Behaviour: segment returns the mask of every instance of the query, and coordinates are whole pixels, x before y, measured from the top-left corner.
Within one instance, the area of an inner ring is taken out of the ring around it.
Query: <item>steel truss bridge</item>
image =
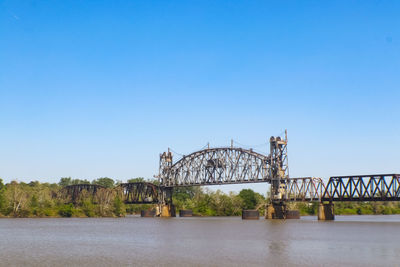
[[[287,144],[287,139],[284,140],[279,137],[270,137],[270,154],[267,156],[252,150],[231,146],[232,147],[209,148],[194,152],[173,163],[173,154],[168,150],[160,155],[159,175],[157,177],[161,185],[167,187],[178,187],[187,186],[210,185],[233,184],[249,183],[266,182],[270,183],[274,180],[279,180],[288,177]]]
[[[382,174],[378,175],[369,175],[347,176],[330,177],[326,186],[321,178],[310,177],[296,178],[289,178],[283,181],[284,189],[281,196],[277,200],[285,202],[321,202],[354,201],[400,201],[400,174]],[[161,197],[164,187],[145,182],[138,182],[134,183],[124,183],[111,190],[118,192],[126,204],[157,204],[161,201]],[[68,197],[70,203],[77,203],[82,195],[93,197],[107,189],[99,185],[85,184],[74,185],[66,186],[62,191],[64,196]]]
[[[322,202],[327,201],[331,202],[342,201],[400,201],[400,174],[380,174],[376,175],[363,175],[330,177],[326,185],[321,178],[313,178],[309,177],[303,178],[291,178],[286,180],[286,187],[285,194],[281,197],[285,201],[294,202],[299,201],[308,202],[317,201]]]
[[[169,149],[160,155],[159,173],[156,177],[159,181],[159,185],[144,182],[124,183],[113,189],[122,197],[124,202],[128,204],[172,203],[172,190],[176,187],[254,183],[262,182],[271,184],[271,201],[276,202],[296,202],[301,201],[308,202],[317,201],[322,202],[327,201],[331,202],[340,201],[400,201],[400,174],[392,174],[344,176],[331,177],[325,186],[323,179],[313,177],[289,178],[288,169],[287,146],[287,137],[283,138],[277,137],[270,137],[270,152],[268,156],[251,150],[232,146],[228,147],[208,148],[194,152],[174,162],[172,153]],[[63,188],[63,194],[70,197],[70,202],[75,203],[83,192],[93,196],[105,190],[102,186],[92,185],[73,185]]]
[[[187,156],[185,156],[173,165],[170,164],[172,156],[170,152],[161,155],[161,172],[159,178],[162,185],[169,187],[178,187],[208,185],[231,184],[266,182],[270,182],[271,170],[270,159],[263,155],[250,150],[232,147],[223,147],[219,148],[211,148],[195,152]]]
[[[67,203],[71,203],[76,204],[81,200],[85,198],[91,198],[94,202],[103,195],[108,194],[118,194],[122,199],[125,204],[156,204],[160,202],[159,197],[161,193],[160,187],[154,184],[145,182],[136,182],[132,183],[123,183],[114,188],[106,188],[100,185],[92,184],[78,184],[66,186],[60,191],[60,196],[65,199]]]
[[[331,177],[326,185],[326,189],[321,198],[322,201],[400,201],[400,174],[381,174],[379,175],[344,176]]]
[[[151,183],[143,182],[136,182],[134,183],[124,183],[120,185],[118,189],[120,190],[122,198],[126,204],[146,204],[159,203],[160,188],[156,185]]]
[[[66,186],[61,190],[60,194],[62,198],[66,199],[68,203],[72,203],[75,204],[85,197],[91,197],[93,198],[100,190],[105,189],[103,186],[92,184],[77,184],[73,185]]]

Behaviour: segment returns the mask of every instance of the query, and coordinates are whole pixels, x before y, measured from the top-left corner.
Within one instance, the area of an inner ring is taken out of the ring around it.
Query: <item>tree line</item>
[[[68,177],[60,179],[59,183],[42,183],[35,181],[27,183],[14,181],[4,184],[0,178],[0,217],[118,217],[138,213],[142,210],[153,209],[156,205],[146,204],[125,204],[119,194],[113,189],[122,182],[106,177],[99,178],[92,181],[76,179]],[[186,209],[191,209],[196,216],[240,216],[243,209],[258,209],[263,216],[269,198],[250,189],[244,189],[237,193],[232,192],[226,193],[220,190],[213,191],[205,187],[183,187],[174,189],[173,202],[177,210]],[[400,204],[393,202],[344,202],[335,204],[335,214],[339,215],[344,214],[400,214]],[[71,203],[67,196],[61,193],[63,187],[76,184],[94,184],[103,186],[93,195],[82,192],[75,203]],[[300,210],[301,215],[317,215],[318,203],[291,203],[288,208]],[[139,177],[128,180],[128,182],[144,182],[144,178]],[[156,183],[158,181],[148,181]]]

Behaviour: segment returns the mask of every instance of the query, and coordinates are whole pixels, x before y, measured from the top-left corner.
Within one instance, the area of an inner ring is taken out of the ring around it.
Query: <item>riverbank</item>
[[[90,194],[84,190],[78,194],[72,203],[70,196],[62,193],[62,188],[68,185],[80,183],[90,183],[90,181],[74,180],[67,178],[62,178],[58,184],[41,183],[36,181],[25,183],[13,181],[7,184],[3,184],[0,178],[0,217],[44,218],[72,217],[76,218],[97,217],[123,217],[127,214],[140,214],[141,210],[149,210],[155,208],[155,204],[142,204],[138,205],[126,204],[116,189],[119,185],[111,178],[100,178],[91,182],[102,186],[95,194]],[[262,217],[265,211],[264,207],[269,201],[268,197],[255,192],[250,189],[243,189],[238,193],[232,192],[226,193],[219,190],[215,191],[199,187],[188,187],[184,188],[176,188],[173,192],[173,202],[177,211],[182,210],[192,210],[194,215],[203,216],[240,216],[243,209],[258,209]],[[400,214],[400,203],[396,202],[335,202],[335,215],[375,215]],[[318,203],[289,203],[288,208],[292,210],[299,210],[302,216],[317,215]],[[142,177],[129,180],[130,181],[143,181]]]

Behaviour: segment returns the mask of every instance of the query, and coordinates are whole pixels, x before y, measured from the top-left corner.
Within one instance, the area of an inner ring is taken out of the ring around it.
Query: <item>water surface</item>
[[[261,219],[254,221],[243,221],[238,217],[146,218],[135,217],[117,218],[61,218],[29,219],[0,219],[0,266],[16,265],[57,266],[106,266],[110,265],[163,266],[320,266],[337,266],[341,265],[360,266],[400,266],[400,215],[386,215],[384,216],[336,216],[336,222],[318,222],[315,217],[303,217],[299,220],[273,221]]]

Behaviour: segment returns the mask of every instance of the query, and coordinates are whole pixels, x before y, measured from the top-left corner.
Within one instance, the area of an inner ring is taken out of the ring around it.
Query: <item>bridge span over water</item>
[[[127,204],[160,204],[160,214],[167,216],[174,215],[172,199],[173,188],[180,187],[253,183],[270,183],[270,192],[271,202],[268,208],[271,210],[271,218],[279,217],[277,210],[281,210],[284,215],[287,202],[321,202],[322,213],[327,212],[327,217],[333,217],[333,202],[338,201],[400,201],[400,174],[392,174],[340,176],[330,177],[326,184],[321,178],[312,177],[290,178],[289,173],[287,151],[287,137],[283,138],[279,137],[270,137],[270,150],[268,155],[231,145],[230,147],[208,148],[197,151],[185,156],[174,162],[172,153],[169,149],[160,155],[159,172],[157,176],[159,184],[154,184],[145,182],[127,183],[120,184],[115,189]],[[102,191],[101,186],[91,185],[72,185],[65,188],[64,192],[71,197],[71,202],[75,202],[80,193],[84,191],[94,194]]]

